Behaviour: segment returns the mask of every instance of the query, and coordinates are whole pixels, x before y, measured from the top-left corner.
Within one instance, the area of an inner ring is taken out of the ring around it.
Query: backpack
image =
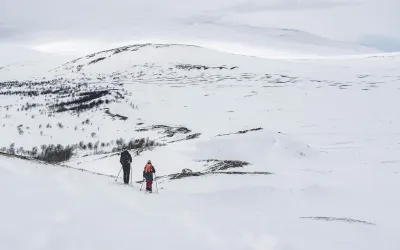
[[[125,151],[121,153],[120,163],[124,165],[129,163],[129,153],[126,151]]]
[[[152,169],[152,164],[146,164],[144,170],[145,173],[149,173],[153,172]]]

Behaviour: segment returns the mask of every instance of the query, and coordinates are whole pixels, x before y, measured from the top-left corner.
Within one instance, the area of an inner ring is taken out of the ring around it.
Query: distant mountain
[[[23,47],[5,44],[0,44],[0,66],[3,66],[13,64],[21,63],[31,61],[33,61],[51,56],[50,54],[45,53],[37,51]]]
[[[132,44],[138,41],[145,41],[149,33],[155,34],[149,42],[190,44],[218,50],[225,52],[239,54],[268,58],[275,57],[333,56],[342,55],[348,55],[378,53],[383,51],[377,49],[358,44],[347,43],[333,40],[299,30],[264,27],[227,23],[215,22],[189,22],[184,25],[168,26],[155,30],[146,31],[142,28],[138,28],[134,30],[136,41],[133,39]]]
[[[42,77],[46,75],[49,70],[62,63],[73,58],[72,56],[66,56],[54,55],[22,47],[10,45],[0,44],[0,80],[18,80],[22,79],[26,80],[30,79],[34,80],[36,78]]]
[[[281,29],[243,25],[212,22],[197,22],[174,26],[165,26],[165,29],[161,29],[154,38],[148,40],[159,41],[157,45],[151,45],[156,48],[170,48],[165,50],[146,51],[142,56],[141,53],[133,55],[127,52],[137,51],[151,44],[149,43],[137,44],[137,41],[131,43],[136,45],[123,46],[93,54],[71,61],[74,57],[48,54],[20,47],[8,45],[0,45],[0,80],[34,80],[52,78],[55,72],[56,77],[71,73],[76,74],[90,73],[103,74],[95,78],[102,78],[106,74],[126,70],[132,72],[131,62],[138,60],[138,56],[142,58],[142,62],[151,63],[153,57],[157,57],[157,62],[174,60],[178,57],[188,61],[193,57],[200,57],[204,58],[203,54],[211,50],[235,54],[265,58],[284,59],[358,55],[379,53],[382,51],[365,46],[335,41],[305,32],[297,30]],[[139,41],[149,36],[147,32],[151,33],[155,30],[146,31],[143,27],[133,32]],[[205,60],[214,60],[214,55]],[[209,50],[200,50],[200,46]],[[146,54],[151,52],[151,57]],[[224,58],[230,54],[224,54]],[[106,59],[107,63],[101,62]]]

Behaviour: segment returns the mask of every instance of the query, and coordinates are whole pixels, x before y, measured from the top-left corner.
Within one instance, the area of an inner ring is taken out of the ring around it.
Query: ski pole
[[[143,179],[140,190],[141,191],[143,186],[144,180],[145,179]]]
[[[115,180],[116,182],[122,169],[122,166],[118,174],[118,175]]]
[[[133,186],[132,181],[132,169],[130,166],[130,185]]]
[[[155,177],[155,181],[157,192],[158,193],[157,179],[156,174],[154,172]]]

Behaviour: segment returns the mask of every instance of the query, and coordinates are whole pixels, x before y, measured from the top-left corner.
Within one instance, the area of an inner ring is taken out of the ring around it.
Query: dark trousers
[[[152,185],[153,179],[146,179],[146,190],[148,191],[152,191]]]
[[[130,164],[125,164],[127,165],[123,165],[123,173],[124,171],[123,176],[124,182],[125,184],[129,184],[130,170],[131,168]]]

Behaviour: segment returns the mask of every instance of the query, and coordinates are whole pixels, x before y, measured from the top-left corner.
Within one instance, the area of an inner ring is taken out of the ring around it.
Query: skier
[[[150,160],[149,160],[145,166],[144,169],[143,174],[143,178],[147,179],[146,180],[146,191],[152,193],[152,187],[153,177],[153,173],[157,172],[155,170],[155,169]]]
[[[128,151],[126,150],[125,150],[121,153],[120,162],[121,163],[123,170],[123,175],[124,183],[127,184],[129,183],[129,178],[131,167],[130,163],[132,162],[132,158]]]

